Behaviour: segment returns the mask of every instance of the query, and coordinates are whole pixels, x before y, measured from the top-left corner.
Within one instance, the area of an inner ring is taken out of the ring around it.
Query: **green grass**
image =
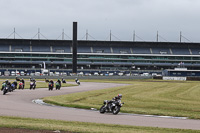
[[[143,114],[160,115],[171,116],[188,117],[194,119],[200,119],[200,83],[193,81],[194,82],[188,81],[173,81],[151,80],[116,80],[112,81],[108,79],[106,82],[110,82],[123,83],[130,84],[130,85],[100,90],[85,92],[78,93],[59,96],[48,97],[44,98],[44,101],[50,103],[58,105],[71,107],[91,109],[89,108],[95,108],[99,109],[101,106],[104,100],[109,100],[113,97],[120,93],[123,94],[122,100],[126,104],[121,108],[121,112],[130,113]],[[94,82],[99,82],[99,80],[91,80]],[[105,83],[105,79],[100,81]],[[84,80],[87,81],[92,81],[90,80]]]
[[[36,79],[36,88],[48,88],[48,83],[44,82],[44,80],[40,79]],[[25,79],[25,89],[29,89],[30,87],[30,81]],[[67,87],[74,86],[78,86],[75,84],[68,84],[70,83],[63,84],[62,82],[62,87]],[[11,85],[14,80],[15,82],[15,79],[9,79],[9,83],[10,81]],[[0,84],[1,85],[2,85],[2,81],[3,82],[7,79],[1,79]],[[55,82],[56,81],[58,80],[54,80],[54,84]],[[19,87],[19,81],[17,82],[18,84]]]
[[[161,128],[151,127],[147,127],[127,126],[121,125],[105,124],[101,124],[82,122],[62,121],[54,120],[38,119],[26,118],[14,117],[0,116],[0,130],[1,128],[2,127],[11,128],[28,129],[37,131],[38,130],[48,130],[53,131],[58,130],[62,131],[86,133],[95,133],[99,132],[119,133],[117,132],[130,133],[134,132],[141,133],[172,133],[174,132],[179,133],[177,132],[184,133],[195,133],[200,132],[200,131],[196,130],[192,130],[174,129]]]

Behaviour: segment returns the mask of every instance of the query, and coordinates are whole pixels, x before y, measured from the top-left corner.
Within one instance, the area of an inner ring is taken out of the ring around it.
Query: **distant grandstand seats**
[[[200,49],[196,49],[192,48],[191,51],[193,55],[200,55]]]
[[[77,48],[77,52],[80,53],[91,53],[91,47],[87,46],[78,46]]]
[[[52,46],[52,48],[53,52],[62,53],[71,53],[71,47],[69,46],[58,46],[60,45],[56,46],[58,45],[54,46],[56,45]]]
[[[101,47],[93,47],[93,53],[111,53],[110,47],[106,47],[105,46]]]
[[[5,52],[9,51],[9,46],[7,45],[1,45],[0,50],[1,51],[7,51]]]
[[[134,65],[138,65],[149,66],[154,65],[152,63],[148,63],[140,62],[134,62]]]
[[[117,65],[132,65],[132,63],[130,62],[115,62],[112,64]]]
[[[154,65],[159,66],[172,66],[172,63],[154,63]]]
[[[113,63],[111,62],[93,62],[94,65],[113,65]]]
[[[151,54],[150,49],[151,48],[145,47],[132,47],[133,53],[134,54]]]
[[[171,48],[172,50],[172,54],[177,55],[190,55],[190,52],[188,48]]]
[[[32,48],[32,52],[52,52],[50,50],[50,46],[47,46],[43,45],[37,46],[33,45]]]
[[[152,53],[155,54],[171,54],[169,48],[159,47],[153,47],[152,49]]]
[[[131,54],[130,48],[128,47],[112,47],[113,51],[113,53],[127,54]]]
[[[18,44],[17,45],[13,44],[12,46],[11,44],[11,51],[14,52],[30,52],[30,45]]]

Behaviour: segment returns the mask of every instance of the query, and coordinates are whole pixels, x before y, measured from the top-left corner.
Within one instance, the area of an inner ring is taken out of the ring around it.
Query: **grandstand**
[[[200,43],[189,43],[167,42],[142,42],[120,41],[97,41],[79,40],[78,42],[77,55],[78,71],[122,71],[127,72],[134,71],[151,71],[149,72],[161,71],[165,69],[172,69],[176,67],[180,67],[180,62],[189,69],[198,70],[200,67]],[[44,61],[47,69],[52,70],[60,70],[70,72],[72,68],[72,40],[47,40],[25,39],[0,39],[0,71],[11,70],[16,70],[14,69],[32,71],[33,69],[40,70],[43,66]]]

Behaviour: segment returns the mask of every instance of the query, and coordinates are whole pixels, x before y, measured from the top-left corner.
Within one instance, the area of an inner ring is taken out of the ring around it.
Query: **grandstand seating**
[[[161,47],[153,47],[152,49],[152,53],[155,54],[171,54],[169,48]]]
[[[0,45],[0,51],[5,51],[5,52],[9,51],[9,45]]]
[[[194,55],[200,55],[200,43],[190,43],[168,42],[145,42],[107,41],[85,41],[79,40],[77,46],[78,58],[77,60],[78,68],[88,69],[89,68],[93,69],[105,67],[105,68],[114,69],[118,67],[132,69],[136,69],[138,68],[146,70],[147,69],[164,69],[173,68],[178,66],[179,62],[185,62],[184,66],[185,66],[191,69],[199,67],[200,65],[199,61],[200,57]],[[52,65],[47,65],[47,67],[57,68],[56,67],[71,69],[72,67],[72,40],[45,40],[13,39],[5,39],[7,40],[0,39],[0,53],[2,66],[6,67],[8,66],[13,68],[17,66],[24,67],[28,67],[32,68],[32,64],[43,64],[45,62]],[[36,52],[34,53],[19,53],[21,52]],[[37,68],[41,65],[33,65]],[[17,53],[10,53],[10,50]],[[88,67],[89,64],[92,67]]]
[[[113,51],[113,53],[122,54],[131,54],[130,48],[128,47],[112,47]]]
[[[133,53],[134,54],[151,54],[150,49],[151,48],[145,47],[132,47]]]
[[[110,47],[106,47],[104,46],[100,47],[96,46],[97,47],[92,47],[93,49],[93,53],[111,53]]]
[[[52,48],[53,52],[64,53],[72,53],[71,48],[70,46],[61,46],[57,45],[55,46],[56,45],[52,46]]]
[[[89,65],[92,64],[91,61],[78,61],[77,64],[85,64]]]
[[[155,66],[172,66],[172,63],[154,63]],[[177,66],[177,65],[176,64],[176,66]]]
[[[138,62],[134,62],[134,65],[140,65],[147,66],[151,66],[152,64],[153,63],[148,63]]]
[[[132,63],[130,62],[115,62],[112,64],[117,65],[132,65]]]
[[[190,55],[190,52],[188,48],[171,48],[172,52],[172,54],[177,55]]]
[[[192,48],[191,51],[193,55],[200,55],[200,49],[196,49]]]
[[[91,64],[98,65],[113,65],[113,63],[111,62],[95,62],[95,61]]]
[[[50,50],[50,46],[46,46],[42,45],[38,46],[33,45],[32,48],[32,52],[52,52]]]
[[[21,44],[20,45],[18,44],[14,44],[12,45],[11,46],[11,51],[14,52],[30,52],[30,46],[29,45],[25,45]]]
[[[77,52],[80,53],[91,53],[91,47],[87,46],[78,46],[77,48]]]

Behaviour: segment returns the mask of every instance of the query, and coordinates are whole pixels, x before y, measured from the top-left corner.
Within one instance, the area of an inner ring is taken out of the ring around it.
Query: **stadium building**
[[[78,72],[102,72],[106,71],[130,73],[131,72],[133,73],[141,71],[160,72],[165,69],[173,69],[177,67],[187,67],[188,70],[196,70],[200,69],[200,43],[190,43],[168,42],[152,42],[118,41],[98,41],[78,40],[77,53],[77,62]],[[53,72],[60,71],[70,73],[72,70],[72,40],[57,40],[15,39],[0,39],[0,71],[2,72],[8,70],[23,70],[28,72],[35,71],[40,71],[45,63],[47,69]]]

